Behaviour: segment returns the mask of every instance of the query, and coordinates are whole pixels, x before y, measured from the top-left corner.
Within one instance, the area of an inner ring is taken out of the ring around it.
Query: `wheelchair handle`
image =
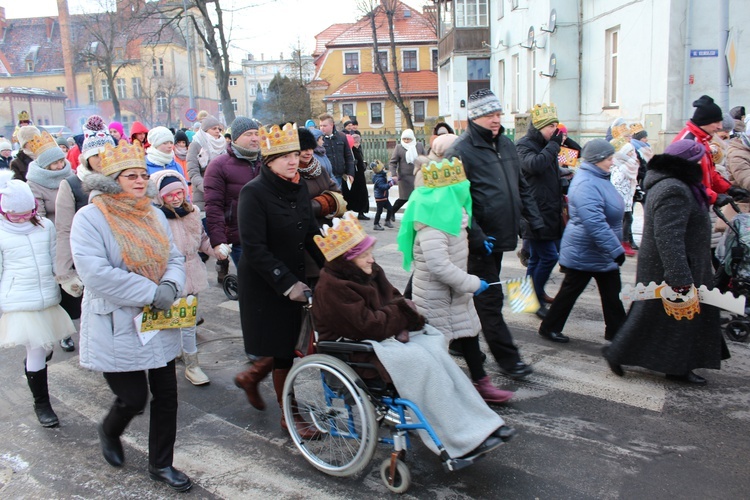
[[[312,291],[307,290],[303,292],[305,293],[304,294],[307,299],[309,305],[312,305],[312,295],[313,297]]]
[[[713,205],[713,211],[736,235],[738,237],[740,236],[737,230],[731,223],[722,211],[720,206]],[[736,213],[738,214],[742,213],[740,208],[736,202],[733,199],[729,204]]]

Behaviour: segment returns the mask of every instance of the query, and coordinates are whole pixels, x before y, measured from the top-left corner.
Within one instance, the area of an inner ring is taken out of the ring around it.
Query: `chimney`
[[[5,12],[5,7],[0,6],[0,34],[4,39],[4,30],[6,29],[7,25],[6,17]]]
[[[78,108],[78,101],[74,66],[75,62],[71,39],[69,13],[67,0],[57,0],[58,10],[58,18],[60,26],[61,39],[66,85],[66,93],[72,107]]]
[[[265,54],[261,53],[261,61],[264,61],[264,55]]]

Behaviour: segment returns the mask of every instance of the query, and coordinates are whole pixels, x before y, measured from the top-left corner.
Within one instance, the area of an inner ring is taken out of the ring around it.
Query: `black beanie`
[[[188,146],[190,141],[189,140],[186,133],[182,130],[177,130],[174,135],[174,142],[175,144],[179,142],[184,141]]]
[[[692,118],[692,122],[699,126],[702,126],[723,121],[723,114],[721,109],[710,96],[704,95],[691,104],[696,108]]]
[[[730,114],[733,119],[740,120],[746,115],[745,108],[744,106],[736,106],[730,110]]]
[[[318,145],[313,133],[309,130],[305,128],[299,128],[298,131],[300,147],[301,152],[302,151],[311,149],[315,149]]]

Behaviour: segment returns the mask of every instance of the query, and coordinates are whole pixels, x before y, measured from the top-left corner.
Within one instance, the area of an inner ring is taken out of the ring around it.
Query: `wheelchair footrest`
[[[457,471],[467,467],[471,465],[479,458],[481,458],[481,454],[480,456],[472,458],[468,458],[450,459],[442,463],[443,467],[446,472]]]

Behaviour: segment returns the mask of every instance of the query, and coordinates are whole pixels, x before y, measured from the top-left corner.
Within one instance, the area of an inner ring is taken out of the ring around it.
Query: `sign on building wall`
[[[699,49],[695,50],[690,50],[690,58],[707,57],[718,57],[719,52],[718,49]]]

